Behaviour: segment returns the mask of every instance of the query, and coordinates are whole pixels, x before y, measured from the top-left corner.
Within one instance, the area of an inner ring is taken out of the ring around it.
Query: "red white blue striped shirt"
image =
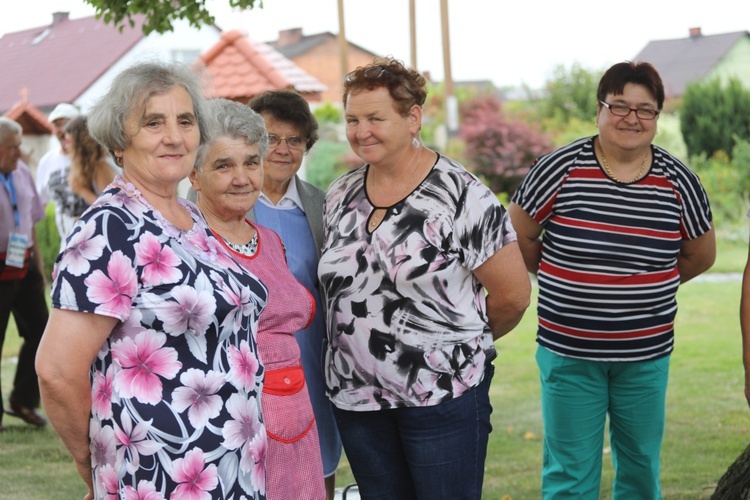
[[[695,239],[710,230],[712,218],[708,198],[697,176],[678,160],[659,147],[652,145],[653,161],[647,174],[637,182],[626,184],[615,182],[604,174],[594,153],[593,138],[586,138],[561,148],[539,159],[531,169],[512,199],[543,227],[542,254],[538,275],[539,290],[537,343],[556,353],[577,358],[610,361],[634,361],[658,358],[669,354],[673,348],[673,326],[677,309],[676,294],[680,281],[677,260],[683,239]]]

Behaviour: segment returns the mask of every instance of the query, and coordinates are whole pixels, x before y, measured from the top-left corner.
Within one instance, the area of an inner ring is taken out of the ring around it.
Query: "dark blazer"
[[[325,192],[313,185],[300,179],[296,174],[293,179],[296,185],[303,207],[316,247],[318,258],[320,258],[323,242],[323,207],[325,199]],[[256,220],[253,207],[247,213],[247,218],[253,222],[256,222]]]

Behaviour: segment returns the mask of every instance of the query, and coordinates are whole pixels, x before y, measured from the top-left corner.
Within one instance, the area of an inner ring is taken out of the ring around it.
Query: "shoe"
[[[0,425],[0,433],[4,432],[5,431],[5,427],[1,424]]]
[[[11,401],[8,408],[4,409],[6,414],[19,418],[31,425],[38,427],[43,427],[47,424],[47,420],[33,408],[22,407]]]

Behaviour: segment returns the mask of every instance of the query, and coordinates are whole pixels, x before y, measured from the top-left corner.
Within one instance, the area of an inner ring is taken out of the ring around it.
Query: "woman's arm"
[[[91,186],[87,185],[83,176],[74,174],[72,169],[68,178],[68,182],[72,192],[83,199],[87,205],[91,205],[96,200],[97,196],[94,192]]]
[[[48,418],[74,459],[78,472],[88,487],[93,499],[93,486],[91,472],[91,460],[89,446],[89,417],[91,406],[91,385],[89,375],[91,365],[101,347],[118,321],[117,319],[95,314],[53,309],[50,316],[36,355],[36,367],[43,405]]]
[[[713,226],[710,230],[697,238],[690,240],[683,240],[677,263],[681,283],[684,283],[704,272],[712,266],[715,260],[716,253],[715,234]]]
[[[493,333],[493,339],[496,340],[511,331],[520,321],[530,302],[531,285],[518,244],[514,242],[504,246],[480,266],[474,270],[474,274],[487,291],[486,302],[489,325]]]
[[[750,252],[749,250],[748,258],[743,275],[740,311],[740,322],[742,335],[743,357],[743,361],[745,373],[745,396],[749,406],[750,404]]]
[[[518,243],[527,271],[535,275],[537,274],[541,259],[542,243],[540,237],[542,230],[542,226],[528,214],[525,210],[515,203],[511,202],[508,209],[512,224],[518,236]]]

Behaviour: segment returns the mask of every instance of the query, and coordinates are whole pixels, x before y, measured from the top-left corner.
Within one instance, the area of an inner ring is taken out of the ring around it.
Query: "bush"
[[[719,79],[689,84],[683,97],[681,112],[681,130],[690,157],[701,155],[711,158],[718,150],[730,155],[738,139],[750,139],[750,91],[743,88],[739,80],[732,78],[724,86]]]
[[[732,152],[732,158],[721,150],[709,158],[704,155],[692,156],[690,161],[691,167],[700,177],[702,183],[708,194],[714,216],[714,224],[721,236],[731,236],[744,228],[745,218],[748,208],[748,197],[750,193],[750,170],[746,167],[750,161],[750,142],[746,140],[737,142]]]
[[[50,278],[54,263],[59,253],[61,241],[55,220],[54,205],[50,203],[47,205],[45,218],[36,225],[37,236],[44,263],[46,276]]]
[[[458,134],[466,143],[465,156],[474,173],[484,178],[494,193],[513,193],[523,177],[538,157],[551,151],[553,147],[548,138],[531,125],[518,120],[508,120],[503,116],[500,102],[493,96],[481,96],[462,104],[462,123]]]
[[[311,151],[307,159],[306,174],[305,180],[325,191],[333,180],[337,178],[348,170],[362,165],[362,160],[352,153],[347,143],[319,140]]]
[[[316,108],[313,113],[316,119],[321,126],[328,124],[336,124],[340,122],[341,118],[341,110],[328,101],[324,104]]]

